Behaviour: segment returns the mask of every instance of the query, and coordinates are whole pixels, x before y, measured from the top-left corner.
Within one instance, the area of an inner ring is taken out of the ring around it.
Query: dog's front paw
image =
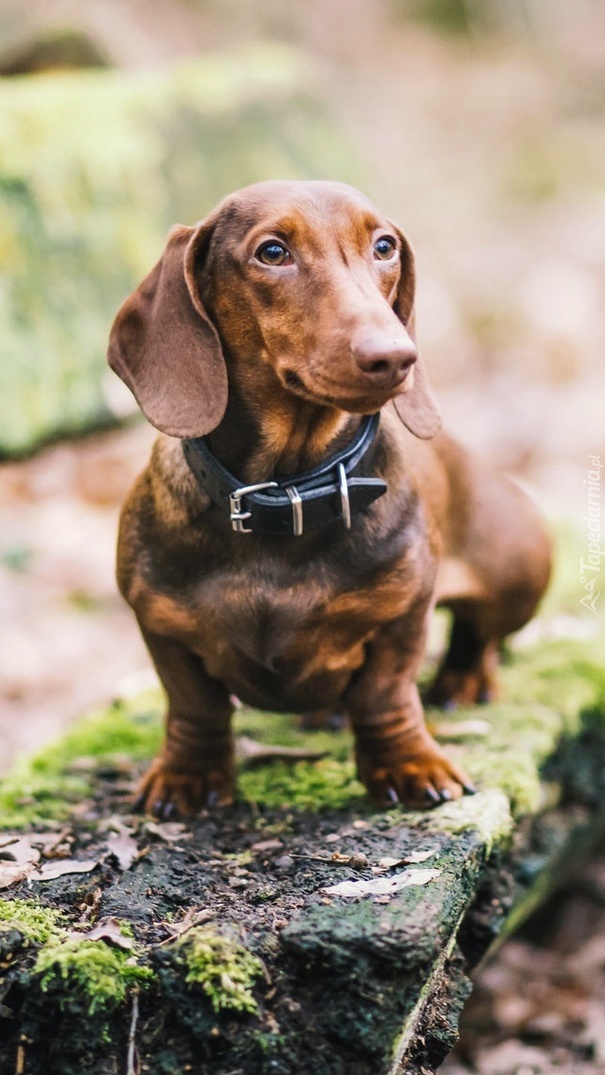
[[[135,809],[165,820],[173,819],[179,816],[192,817],[202,809],[231,804],[234,796],[234,779],[232,771],[215,769],[205,772],[186,772],[172,769],[163,762],[161,758],[157,758],[140,782],[134,804]]]
[[[447,757],[445,753],[429,739],[427,743],[423,736],[423,743],[413,752],[406,750],[405,754],[379,758],[371,753],[358,750],[357,755],[358,774],[373,801],[380,806],[402,804],[412,808],[425,809],[447,801],[459,798],[466,794],[474,794],[476,789],[465,773]]]

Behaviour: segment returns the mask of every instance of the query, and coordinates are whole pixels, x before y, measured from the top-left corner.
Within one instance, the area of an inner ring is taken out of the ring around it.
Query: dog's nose
[[[394,337],[380,333],[373,333],[359,338],[352,346],[353,357],[360,370],[379,388],[390,388],[402,383],[411,367],[417,360],[417,350],[411,338],[406,334]]]

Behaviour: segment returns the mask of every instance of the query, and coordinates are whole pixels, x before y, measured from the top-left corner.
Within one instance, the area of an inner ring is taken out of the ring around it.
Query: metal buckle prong
[[[286,486],[285,490],[290,500],[292,506],[293,536],[301,536],[303,532],[303,507],[302,500],[295,486]]]
[[[263,490],[271,487],[276,488],[279,484],[274,481],[268,481],[238,488],[229,496],[230,510],[230,518],[233,531],[240,533],[249,533],[253,531],[249,528],[244,527],[243,523],[251,517],[251,512],[241,512],[241,498],[245,495]]]
[[[344,466],[341,462],[338,466],[339,485],[342,513],[344,526],[347,530],[351,528],[351,514],[349,494],[346,471]]]

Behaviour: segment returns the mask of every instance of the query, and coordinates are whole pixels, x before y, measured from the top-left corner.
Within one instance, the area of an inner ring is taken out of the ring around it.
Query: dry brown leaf
[[[0,846],[0,889],[7,888],[30,876],[35,871],[40,858],[40,851],[32,845],[30,836],[15,836],[7,835]]]
[[[107,847],[109,852],[116,860],[120,870],[125,871],[129,869],[133,862],[137,860],[139,856],[139,850],[136,841],[127,828],[123,827],[118,833],[110,833],[107,838]]]
[[[98,860],[85,860],[66,859],[62,860],[56,860],[43,864],[32,879],[39,881],[46,881],[53,880],[65,875],[91,872],[91,871],[100,864]]]
[[[258,852],[263,852],[280,849],[284,846],[282,841],[278,839],[270,839],[258,842],[252,845],[251,850]]]
[[[207,908],[190,908],[179,923],[162,923],[171,931],[169,936],[152,947],[158,948],[170,943],[184,935],[195,926],[202,924],[215,918],[216,911]]]
[[[134,947],[134,943],[133,939],[123,934],[120,929],[120,924],[118,920],[112,917],[110,917],[101,921],[92,929],[84,933],[78,932],[72,935],[89,940],[101,940],[109,944],[124,950],[130,950]]]
[[[378,865],[378,869],[384,870],[397,868],[403,866],[421,863],[433,856],[437,853],[438,848],[433,848],[429,850],[412,852],[403,857],[397,858],[386,856],[380,859]]]
[[[144,831],[148,834],[152,835],[167,843],[175,843],[192,838],[192,833],[190,829],[187,825],[180,822],[155,822],[146,820],[144,823]]]

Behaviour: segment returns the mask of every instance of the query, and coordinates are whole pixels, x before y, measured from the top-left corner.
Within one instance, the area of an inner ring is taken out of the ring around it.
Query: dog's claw
[[[219,794],[217,790],[212,790],[208,792],[206,799],[206,804],[209,809],[214,809],[218,805],[219,799]]]
[[[452,799],[452,795],[448,788],[441,788],[438,792],[440,800],[444,802],[450,801]]]
[[[438,804],[441,800],[441,796],[434,788],[427,786],[424,790],[424,799],[428,802]]]
[[[447,712],[455,712],[458,708],[458,703],[453,699],[449,699],[444,701],[441,705],[442,709]]]
[[[478,790],[474,784],[470,783],[466,783],[462,785],[463,789],[465,795],[473,795],[477,794]]]
[[[386,802],[390,804],[395,805],[399,804],[400,800],[396,790],[392,786],[388,786],[385,791],[385,798]]]

